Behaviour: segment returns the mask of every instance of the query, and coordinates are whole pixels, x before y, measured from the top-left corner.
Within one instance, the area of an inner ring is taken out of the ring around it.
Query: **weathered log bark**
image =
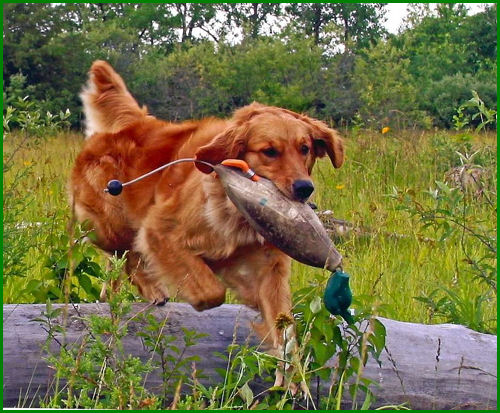
[[[401,322],[380,318],[387,330],[386,349],[382,354],[380,367],[373,359],[368,361],[363,375],[377,382],[373,390],[378,399],[372,407],[405,403],[413,409],[497,409],[496,369],[497,345],[497,336],[478,333],[461,326],[447,324],[437,325],[425,325]],[[3,398],[4,407],[30,406],[34,399],[34,405],[49,392],[54,373],[42,358],[41,347],[48,335],[37,321],[30,321],[45,311],[45,305],[3,305],[3,363],[4,371]],[[248,322],[257,318],[257,313],[238,305],[226,305],[199,313],[186,304],[169,303],[165,306],[151,310],[159,318],[169,318],[163,333],[182,337],[181,327],[209,334],[198,342],[186,355],[198,354],[202,357],[196,368],[203,369],[213,384],[221,382],[214,370],[217,366],[225,368],[224,362],[213,354],[216,350],[223,353],[232,341],[242,343],[252,336]],[[91,314],[108,314],[109,309],[107,304],[82,304],[78,310],[69,305],[65,340],[72,343],[81,340],[86,330],[81,318]],[[140,323],[131,322],[128,334],[124,341],[125,351],[145,359],[150,357],[136,333],[141,327]],[[133,314],[146,310],[147,304],[134,304]],[[159,382],[159,378],[152,376],[147,386],[154,388]],[[324,392],[327,388],[327,382],[323,387]],[[254,337],[251,342],[257,342]]]

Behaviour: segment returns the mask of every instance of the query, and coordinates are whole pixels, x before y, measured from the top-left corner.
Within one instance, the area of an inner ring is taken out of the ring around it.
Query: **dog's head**
[[[271,180],[287,197],[304,202],[308,199],[314,189],[310,176],[316,158],[328,155],[334,167],[339,168],[344,162],[343,142],[336,132],[320,121],[285,109],[253,103],[236,111],[228,127],[208,144],[198,149],[196,158],[213,164],[217,164],[228,158],[244,159],[257,174]],[[197,167],[204,173],[212,172],[210,168],[197,163]]]

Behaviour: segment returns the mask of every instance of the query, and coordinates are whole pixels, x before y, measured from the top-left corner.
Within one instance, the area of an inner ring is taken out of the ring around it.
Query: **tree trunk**
[[[253,13],[250,16],[251,37],[254,39],[258,38],[259,24],[258,14],[259,10],[259,3],[252,3],[252,9]]]
[[[314,43],[315,45],[319,45],[320,39],[320,30],[322,23],[322,5],[317,3],[313,3],[314,16],[313,23]]]
[[[446,324],[438,325],[422,325],[379,318],[387,329],[386,348],[381,357],[381,366],[369,359],[362,375],[373,380],[378,384],[372,388],[377,398],[372,407],[398,404],[406,402],[412,409],[496,409],[497,400],[496,379],[496,336],[478,333],[462,326]],[[4,407],[37,405],[40,399],[50,392],[50,385],[55,371],[48,368],[42,357],[41,347],[48,337],[40,323],[32,320],[40,316],[46,305],[4,305],[3,326],[4,343],[3,348],[4,385],[3,392]],[[189,305],[180,303],[168,303],[164,307],[152,308],[153,314],[160,319],[169,318],[162,333],[176,336],[182,340],[182,327],[209,334],[188,350],[186,356],[198,354],[202,360],[196,364],[197,369],[203,369],[207,377],[204,383],[221,384],[215,368],[225,368],[225,362],[214,355],[215,351],[224,352],[233,339],[238,343],[243,343],[251,336],[251,343],[258,343],[249,329],[249,322],[259,316],[255,312],[239,305],[226,305],[202,312],[196,312]],[[80,304],[77,310],[69,305],[66,323],[66,343],[80,341],[85,334],[85,325],[81,318],[92,314],[109,315],[108,304]],[[150,356],[135,333],[142,328],[139,322],[130,322],[128,335],[124,340],[124,351],[147,360]],[[150,375],[147,384],[148,388],[158,388],[161,383],[158,376]],[[147,304],[133,304],[132,314],[145,311]],[[320,393],[325,394],[328,390],[328,383],[320,383]],[[348,408],[352,405],[346,399],[343,407]],[[265,385],[257,383],[257,388]]]

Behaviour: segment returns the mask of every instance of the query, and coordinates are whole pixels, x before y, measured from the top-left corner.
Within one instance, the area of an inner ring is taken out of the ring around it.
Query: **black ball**
[[[123,187],[122,183],[118,180],[112,180],[108,182],[107,187],[107,192],[114,196],[115,196],[119,195],[122,191]]]

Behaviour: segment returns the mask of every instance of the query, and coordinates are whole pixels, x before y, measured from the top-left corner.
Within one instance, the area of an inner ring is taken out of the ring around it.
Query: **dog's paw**
[[[225,286],[221,283],[218,282],[213,284],[208,288],[197,290],[195,291],[191,290],[189,295],[185,295],[184,298],[192,305],[194,309],[198,311],[202,311],[216,307],[222,305],[225,301],[226,290]]]
[[[167,287],[160,283],[156,283],[152,285],[141,285],[140,292],[143,297],[148,301],[153,304],[158,306],[162,306],[169,301],[169,293]]]

